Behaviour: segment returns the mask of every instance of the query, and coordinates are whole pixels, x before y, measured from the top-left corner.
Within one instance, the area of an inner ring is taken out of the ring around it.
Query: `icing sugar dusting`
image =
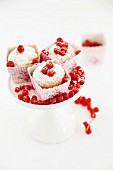
[[[8,61],[12,61],[18,66],[24,66],[28,64],[32,63],[33,58],[36,58],[37,56],[37,54],[34,48],[29,46],[24,46],[24,52],[23,53],[19,53],[17,52],[17,48],[16,48],[10,53],[8,57]]]
[[[55,44],[51,45],[48,49],[49,55],[51,59],[55,58],[56,59],[60,61],[58,62],[67,62],[65,61],[69,60],[75,56],[75,51],[72,46],[68,44],[68,48],[66,54],[67,55],[62,56],[58,54],[55,54],[54,52],[54,48],[58,48],[59,47]]]
[[[46,66],[46,62],[41,63],[35,70],[34,69],[33,76],[34,80],[41,86],[48,85],[50,85],[56,82],[60,82],[58,81],[60,80],[65,76],[65,72],[63,68],[59,65],[58,64],[54,64],[54,67],[51,69],[54,70],[56,72],[53,77],[49,77],[49,76],[42,73],[41,71],[44,66]]]

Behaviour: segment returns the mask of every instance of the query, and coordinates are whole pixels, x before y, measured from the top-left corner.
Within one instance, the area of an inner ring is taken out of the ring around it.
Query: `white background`
[[[35,0],[0,0],[0,170],[113,170],[113,4],[112,0],[93,0],[67,0],[63,1],[59,0],[41,0],[43,1]],[[54,41],[57,37],[61,36],[65,39],[76,44],[80,44],[81,34],[88,32],[102,32],[105,34],[107,42],[107,49],[105,61],[102,65],[96,66],[86,66],[87,76],[88,82],[87,86],[84,90],[84,95],[87,97],[92,97],[93,106],[99,106],[101,111],[92,125],[93,133],[89,136],[85,134],[81,123],[85,120],[89,120],[89,115],[85,108],[72,104],[72,109],[75,109],[75,113],[78,120],[78,126],[75,134],[68,140],[62,144],[52,145],[41,144],[35,141],[29,136],[28,136],[24,130],[24,124],[27,118],[33,114],[37,114],[38,111],[25,108],[17,104],[11,97],[7,87],[9,74],[8,74],[5,66],[6,62],[6,52],[8,47],[14,45],[28,43],[26,44],[34,43],[38,44],[40,50],[45,47],[50,43]]]

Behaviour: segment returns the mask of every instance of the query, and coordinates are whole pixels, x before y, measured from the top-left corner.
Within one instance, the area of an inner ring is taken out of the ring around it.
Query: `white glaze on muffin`
[[[24,52],[20,53],[16,50],[18,49],[16,48],[10,53],[8,57],[8,61],[13,61],[16,67],[17,66],[27,66],[31,64],[33,59],[38,57],[38,56],[35,49],[33,47],[29,46],[24,46]]]
[[[65,55],[64,56],[58,55],[60,54],[55,54],[54,50],[55,48],[59,48],[60,50],[60,47],[59,47],[55,44],[51,45],[47,50],[49,52],[49,56],[52,60],[53,58],[53,62],[55,60],[56,61],[65,63],[65,62],[69,60],[75,56],[75,51],[73,47],[69,44],[68,45],[67,51]]]
[[[53,68],[51,69],[55,71],[55,74],[51,77],[50,77],[47,75],[42,73],[41,71],[44,66],[46,66],[46,62],[41,63],[35,70],[34,69],[33,75],[32,75],[35,81],[36,82],[42,87],[52,87],[59,84],[60,83],[62,83],[62,80],[65,75],[65,71],[64,70],[60,65],[56,64],[54,64]]]

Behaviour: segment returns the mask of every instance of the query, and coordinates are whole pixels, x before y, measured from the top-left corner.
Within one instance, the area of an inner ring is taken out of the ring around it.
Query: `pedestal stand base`
[[[41,112],[35,116],[33,116],[33,112],[31,118],[28,122],[28,128],[31,136],[36,140],[40,142],[47,143],[59,143],[64,141],[68,138],[74,133],[76,126],[76,120],[74,114],[71,110],[71,107],[67,106],[63,107],[53,109],[49,109],[41,111],[37,111],[37,112]]]

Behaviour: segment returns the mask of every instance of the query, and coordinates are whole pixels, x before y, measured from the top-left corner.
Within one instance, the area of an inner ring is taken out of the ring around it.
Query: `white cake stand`
[[[30,133],[33,138],[40,142],[47,143],[59,143],[64,141],[70,137],[74,132],[76,128],[76,118],[74,115],[74,110],[73,112],[70,104],[80,96],[83,90],[85,85],[83,85],[79,92],[76,94],[71,98],[63,102],[57,104],[49,105],[37,105],[26,103],[18,99],[14,91],[15,86],[11,79],[12,78],[9,78],[8,85],[10,93],[14,99],[15,101],[24,106],[29,107],[31,113],[31,108],[34,109],[38,110],[37,114],[37,118],[33,116],[33,110],[32,113],[32,119],[29,120],[29,124],[28,128]]]

